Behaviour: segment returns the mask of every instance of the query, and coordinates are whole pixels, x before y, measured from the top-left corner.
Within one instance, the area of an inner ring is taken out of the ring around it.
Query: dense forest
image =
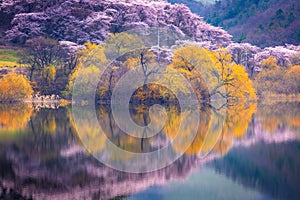
[[[219,26],[225,29],[232,35],[234,40],[238,42],[247,42],[262,47],[278,45],[284,45],[285,43],[300,44],[300,3],[296,0],[218,0],[213,4],[209,4],[203,5],[202,1],[186,0],[168,0],[172,3],[182,3],[187,5],[193,12],[203,16],[206,22],[215,26]]]

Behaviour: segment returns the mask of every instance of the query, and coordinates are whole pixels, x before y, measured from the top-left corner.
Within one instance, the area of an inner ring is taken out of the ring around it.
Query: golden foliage
[[[171,67],[178,70],[191,81],[197,80],[197,83],[192,85],[195,91],[199,91],[201,95],[197,94],[198,98],[208,97],[207,91],[211,97],[216,94],[221,94],[225,99],[244,100],[256,100],[256,92],[252,85],[252,83],[246,71],[244,66],[238,65],[233,62],[230,53],[225,49],[219,49],[216,51],[210,51],[197,46],[187,46],[179,48],[175,51],[173,60],[170,66]],[[226,93],[220,89],[225,86]]]
[[[208,98],[208,91],[213,87],[210,83],[215,83],[214,77],[210,76],[212,73],[213,67],[213,61],[210,56],[210,52],[208,50],[195,46],[189,46],[185,47],[182,47],[175,50],[172,62],[168,67],[169,68],[175,70],[184,76],[190,83],[198,98],[199,99],[204,99]],[[178,89],[184,93],[188,91],[187,85],[182,83],[180,79],[179,75],[172,75],[172,72],[166,74],[170,76],[170,80]]]
[[[144,47],[144,43],[143,42],[138,36],[132,34],[124,33],[125,32],[121,33],[110,34],[108,38],[104,41],[105,45],[105,53],[107,57],[111,59],[115,59],[128,52],[136,49],[140,49]]]
[[[284,71],[280,69],[276,69],[272,70],[264,70],[260,72],[257,76],[255,80],[255,86],[257,90],[260,95],[266,92],[270,92],[281,93],[284,89],[284,85],[282,85]]]
[[[276,57],[270,56],[269,58],[262,60],[261,64],[261,68],[265,70],[275,70],[281,68],[277,65],[277,61]]]
[[[289,69],[287,73],[289,74],[296,73],[294,74],[299,75],[300,73],[300,65],[297,65],[293,66]]]
[[[84,44],[86,48],[79,51],[78,54],[79,56],[78,63],[75,68],[69,76],[69,81],[66,87],[66,90],[62,93],[66,96],[70,96],[73,88],[75,78],[80,74],[78,74],[81,68],[88,68],[90,69],[84,70],[80,73],[83,73],[86,80],[89,80],[86,75],[86,73],[91,76],[90,72],[92,71],[96,74],[93,74],[94,77],[100,73],[100,69],[97,66],[101,65],[107,62],[107,59],[104,52],[104,46],[95,44],[88,42]]]
[[[31,95],[32,95],[33,91],[29,81],[26,78],[26,77],[20,74],[12,73],[12,72],[2,77],[4,78],[0,78],[0,101],[12,101],[21,100],[27,98]]]
[[[56,70],[55,66],[51,65],[46,67],[43,70],[42,75],[45,80],[49,83],[55,80],[56,74]]]
[[[84,95],[92,94],[93,87],[94,88],[96,88],[96,85],[94,85],[93,81],[97,79],[99,75],[100,71],[99,68],[98,68],[93,65],[86,67],[79,70],[77,74],[81,77],[77,80],[76,85],[76,90],[73,90],[73,94],[81,95],[83,101],[86,96]]]
[[[300,92],[300,66],[298,65],[294,65],[296,66],[293,66],[288,69],[276,67],[269,68],[265,69],[258,74],[255,80],[255,84],[259,94],[263,95],[264,97],[273,96],[272,94],[285,94],[283,95],[299,94]]]
[[[139,59],[135,58],[128,58],[123,64],[123,66],[127,69],[133,70],[134,69],[139,66],[140,62]]]
[[[255,88],[254,90],[251,79],[246,71],[244,66],[236,64],[232,61],[232,57],[228,50],[222,48],[212,53],[215,63],[215,67],[219,75],[219,81],[217,86],[224,84],[226,89],[227,94],[226,95],[229,100],[257,100]]]
[[[287,72],[284,76],[284,78],[286,85],[288,94],[292,93],[293,94],[299,94],[300,92],[300,65],[295,65],[297,66],[292,66]]]

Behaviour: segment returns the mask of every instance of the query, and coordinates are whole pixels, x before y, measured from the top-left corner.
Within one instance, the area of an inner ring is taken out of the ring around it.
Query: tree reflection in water
[[[0,106],[0,117],[1,124],[0,167],[0,187],[4,190],[0,194],[8,196],[18,193],[28,197],[52,199],[53,198],[96,198],[107,199],[119,196],[126,196],[143,190],[154,184],[165,184],[170,180],[186,178],[193,169],[207,163],[212,163],[212,160],[218,161],[220,157],[225,156],[234,146],[233,150],[241,146],[246,149],[260,141],[281,143],[299,138],[299,108],[299,104],[260,105],[252,104],[238,104],[228,108],[224,111],[217,111],[204,106],[200,107],[200,121],[197,134],[191,146],[185,151],[183,156],[168,167],[154,172],[142,174],[134,174],[119,172],[103,165],[93,158],[90,153],[103,150],[108,139],[121,148],[134,152],[148,152],[153,151],[164,146],[174,138],[180,122],[180,117],[184,117],[186,112],[192,112],[192,110],[181,111],[176,105],[165,105],[167,112],[167,121],[161,132],[153,137],[142,139],[130,137],[118,128],[108,107],[101,106],[96,110],[101,117],[98,121],[106,134],[99,135],[98,130],[92,130],[87,115],[85,123],[86,135],[90,142],[90,147],[89,151],[84,150],[76,134],[69,107],[54,109],[42,109],[36,111],[31,107],[22,105]],[[150,122],[147,105],[132,107],[130,112],[133,119],[138,124],[145,125]],[[184,132],[178,133],[182,138],[182,143],[189,134],[188,127]],[[173,143],[173,151],[184,151],[179,144]],[[130,158],[112,154],[115,160],[121,159],[130,160]],[[269,128],[271,118],[280,122]],[[7,135],[16,133],[17,137],[7,140]],[[252,175],[240,174],[240,180]],[[275,189],[270,186],[262,190],[271,193],[267,190]],[[289,136],[278,139],[281,134],[289,134]],[[221,171],[223,164],[219,164],[217,170]],[[159,117],[151,120],[160,121]],[[250,169],[247,173],[255,173]],[[3,189],[11,187],[11,191]],[[223,173],[227,174],[227,170]]]

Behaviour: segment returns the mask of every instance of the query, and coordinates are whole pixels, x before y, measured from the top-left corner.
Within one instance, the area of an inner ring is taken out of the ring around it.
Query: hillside
[[[0,13],[5,19],[2,23],[3,34],[4,40],[17,44],[22,45],[29,39],[39,36],[47,36],[57,40],[66,40],[82,44],[87,41],[96,43],[100,43],[111,33],[122,32],[134,28],[144,28],[160,26],[161,27],[167,27],[175,32],[185,35],[199,41],[209,41],[217,45],[225,46],[230,43],[231,37],[228,33],[220,28],[209,25],[200,17],[192,13],[185,5],[179,4],[172,5],[164,0],[141,0],[137,1],[125,0],[120,1],[104,0],[100,1],[96,0],[51,0],[46,2],[41,0],[2,0],[0,6],[1,10]]]
[[[0,16],[1,20],[0,27],[0,45],[8,40],[17,44],[23,44],[27,39],[41,35],[45,35],[58,40],[69,40],[78,43],[84,43],[85,41],[100,42],[106,37],[109,32],[121,32],[133,28],[153,27],[158,23],[162,26],[167,26],[172,29],[183,33],[194,38],[198,41],[217,41],[214,43],[221,44],[228,43],[230,36],[217,26],[221,27],[233,36],[233,40],[239,42],[247,42],[262,47],[280,45],[287,43],[298,45],[300,41],[300,2],[296,0],[248,0],[244,1],[240,0],[226,0],[218,1],[198,0],[167,0],[154,0],[148,1],[144,0],[134,1],[125,0],[119,1],[106,0],[102,1],[90,0],[70,0],[66,1],[58,0],[51,0],[46,2],[39,0],[0,0]],[[196,16],[192,12],[204,17],[204,21],[201,17]]]
[[[224,0],[216,1],[216,4],[204,6],[201,2],[197,2],[192,0],[168,0],[172,3],[183,3],[190,7],[192,11],[204,17],[205,21],[215,26],[219,26],[225,29],[232,35],[234,40],[238,42],[247,42],[262,47],[280,45],[284,45],[285,43],[296,44],[296,45],[300,44],[300,2],[297,0]]]

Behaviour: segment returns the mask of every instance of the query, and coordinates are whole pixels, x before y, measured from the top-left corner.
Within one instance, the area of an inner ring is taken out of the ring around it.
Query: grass
[[[20,64],[18,63],[21,57],[21,55],[20,50],[8,49],[0,49],[0,67],[13,67],[20,66]]]

